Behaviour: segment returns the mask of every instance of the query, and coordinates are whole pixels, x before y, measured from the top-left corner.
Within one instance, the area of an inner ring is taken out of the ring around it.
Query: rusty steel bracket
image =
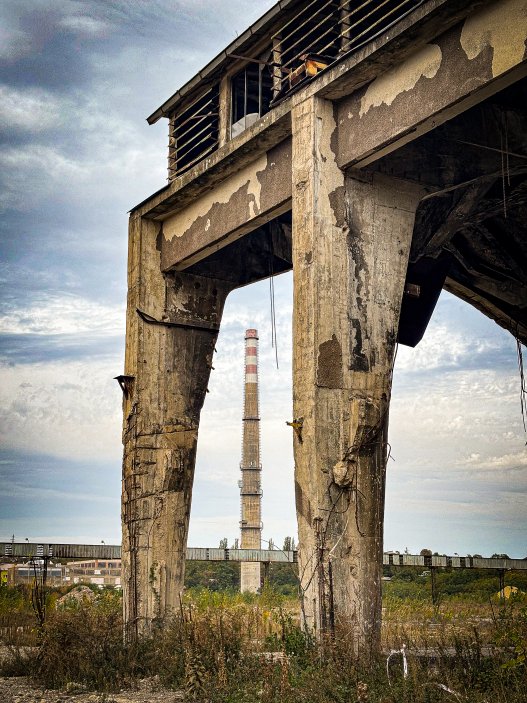
[[[286,421],[286,425],[292,427],[299,441],[299,443],[303,443],[302,432],[304,420],[302,416],[301,418],[296,418],[291,421]]]
[[[135,380],[135,376],[127,375],[120,375],[114,378],[119,384],[124,396],[127,400],[132,394],[133,392],[133,385]]]
[[[215,334],[219,332],[219,325],[218,325],[204,321],[197,323],[183,319],[179,320],[158,320],[152,316],[137,308],[136,307],[136,312],[143,321],[148,324],[187,329],[196,329],[206,331]]]

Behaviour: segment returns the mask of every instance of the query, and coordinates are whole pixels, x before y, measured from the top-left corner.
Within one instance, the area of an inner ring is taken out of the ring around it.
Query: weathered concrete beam
[[[216,185],[254,161],[290,136],[291,132],[291,118],[289,105],[280,105],[265,115],[235,138],[228,141],[185,173],[176,177],[166,186],[133,208],[134,214],[155,219],[162,219],[182,209],[195,200],[197,196],[216,187]]]
[[[291,135],[291,110],[306,99],[315,95],[333,100],[342,98],[357,90],[391,68],[394,62],[414,52],[416,47],[422,45],[466,16],[473,8],[488,4],[489,0],[428,0],[375,39],[344,57],[296,92],[286,98],[249,128],[229,141],[226,114],[228,103],[224,84],[220,110],[220,147],[187,172],[173,179],[170,184],[136,206],[134,210],[137,214],[154,218],[164,217],[194,201],[197,195],[211,188],[252,161]]]
[[[291,140],[287,139],[217,185],[216,189],[203,193],[196,201],[163,220],[160,238],[161,258],[161,269],[166,270],[173,268],[181,270],[197,262],[290,209],[291,193]]]
[[[342,101],[338,110],[338,162],[341,169],[353,166],[361,168],[376,160],[452,118],[527,75],[527,6],[524,0],[498,0],[470,15],[459,25],[449,30],[379,76],[367,86]]]
[[[300,543],[299,558],[303,598],[303,614],[306,625],[320,633],[331,630],[334,622],[350,639],[350,646],[357,654],[368,654],[380,647],[382,545],[387,429],[393,355],[416,207],[423,192],[419,187],[378,175],[363,181],[345,176],[336,163],[336,127],[332,103],[314,97],[297,106],[293,115],[293,258],[294,282],[293,341],[293,403],[299,430],[294,440],[296,501]]]
[[[133,378],[133,384],[124,400],[122,512],[123,540],[123,593],[124,615],[128,637],[149,631],[154,621],[168,616],[178,605],[184,577],[185,555],[200,412],[204,401],[223,305],[231,286],[220,281],[182,273],[163,275],[160,268],[160,253],[156,247],[160,225],[133,215],[130,222],[129,293],[127,317],[126,375]],[[138,309],[147,315],[140,318]]]

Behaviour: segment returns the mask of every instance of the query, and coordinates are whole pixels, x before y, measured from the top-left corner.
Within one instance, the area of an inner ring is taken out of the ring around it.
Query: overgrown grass
[[[93,604],[83,603],[51,613],[40,634],[39,647],[22,655],[9,672],[4,663],[3,673],[29,673],[38,682],[50,688],[63,688],[75,682],[89,689],[109,692],[135,685],[139,679],[156,675],[167,688],[186,690],[188,699],[215,703],[363,703],[433,703],[443,701],[464,700],[476,703],[519,703],[525,701],[525,660],[527,641],[527,602],[519,598],[504,604],[483,604],[452,599],[434,608],[427,600],[406,602],[396,598],[384,599],[383,647],[394,651],[387,666],[387,654],[365,664],[354,660],[348,636],[341,634],[320,646],[300,630],[296,602],[267,588],[260,597],[200,590],[187,593],[177,613],[151,637],[133,646],[123,644],[120,597],[110,592],[102,592]],[[408,666],[407,677],[403,672],[403,644]]]

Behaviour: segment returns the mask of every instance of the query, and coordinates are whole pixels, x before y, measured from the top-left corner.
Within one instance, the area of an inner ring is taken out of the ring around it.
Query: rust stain
[[[156,239],[156,250],[161,253],[162,251],[163,241],[164,237],[163,232],[163,224],[161,221],[158,233]]]
[[[346,227],[345,190],[344,185],[336,187],[338,188],[328,194],[331,208],[334,214],[336,226],[342,228]]]
[[[354,333],[354,337],[352,342],[351,369],[357,371],[368,372],[370,369],[369,361],[363,349],[363,344],[361,324],[360,319],[352,319],[351,324]]]
[[[310,525],[312,521],[312,512],[310,502],[306,496],[299,482],[295,479],[295,498],[296,508],[297,514],[302,516]]]
[[[317,384],[322,387],[333,388],[343,388],[342,350],[340,343],[334,333],[331,339],[319,345],[319,351],[317,365]]]

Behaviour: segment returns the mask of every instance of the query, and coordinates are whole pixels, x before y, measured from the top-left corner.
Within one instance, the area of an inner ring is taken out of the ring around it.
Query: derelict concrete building
[[[123,576],[125,620],[132,637],[177,607],[182,583],[198,429],[225,298],[232,289],[292,268],[294,273],[293,368],[295,477],[304,619],[317,632],[343,625],[357,651],[380,646],[380,593],[387,426],[395,344],[416,344],[420,341],[442,287],[470,303],[525,343],[527,339],[526,286],[526,68],[527,0],[330,0],[281,0],[149,117],[150,124],[166,117],[169,129],[168,184],[131,211],[129,237],[129,283],[124,391],[123,536]]]

